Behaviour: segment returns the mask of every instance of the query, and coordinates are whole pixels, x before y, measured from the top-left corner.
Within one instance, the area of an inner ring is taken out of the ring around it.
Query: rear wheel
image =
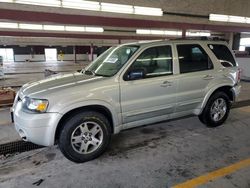
[[[217,92],[211,96],[206,105],[201,115],[199,115],[199,117],[200,121],[208,126],[213,127],[219,126],[225,122],[229,114],[230,110],[230,101],[227,95],[223,92]]]
[[[101,155],[107,148],[110,141],[111,133],[111,128],[108,120],[102,114],[95,112],[81,112],[71,117],[68,121],[66,121],[59,138],[59,147],[65,157],[74,162],[80,163],[91,160]]]

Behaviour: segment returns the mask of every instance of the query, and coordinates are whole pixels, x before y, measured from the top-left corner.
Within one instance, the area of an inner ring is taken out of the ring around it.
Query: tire
[[[223,92],[217,92],[211,96],[208,101],[201,115],[198,116],[201,122],[209,127],[216,127],[221,125],[227,120],[230,110],[231,104],[228,96]]]
[[[97,112],[91,111],[84,111],[72,116],[66,121],[60,134],[59,138],[59,142],[58,144],[61,151],[66,158],[74,162],[79,163],[85,162],[96,158],[102,154],[107,148],[110,142],[111,134],[111,127],[109,122],[105,116]]]

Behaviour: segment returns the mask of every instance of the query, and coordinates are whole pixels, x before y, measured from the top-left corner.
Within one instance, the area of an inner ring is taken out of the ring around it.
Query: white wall
[[[81,54],[77,54],[76,57],[77,61],[89,61],[91,57],[89,56],[91,55]],[[74,54],[64,54],[63,57],[63,61],[74,61]],[[97,55],[96,54],[93,55],[94,57],[95,60],[97,57]],[[57,56],[58,60],[60,60],[60,55]]]
[[[84,54],[77,54],[77,60],[82,61],[89,61],[88,55]]]
[[[15,58],[13,59],[17,62],[32,61],[45,61],[45,55],[43,54],[39,55],[14,55]]]
[[[42,62],[46,61],[45,55],[43,54],[41,55],[32,55],[34,56],[28,55],[15,55],[15,61],[18,62],[23,62],[27,61],[36,62],[40,62],[38,61]],[[83,54],[77,54],[76,59],[77,57],[77,61],[89,61],[89,55]],[[64,54],[63,61],[74,61],[74,54]],[[97,57],[96,53],[95,55],[94,53],[94,59],[98,58]],[[58,61],[60,61],[60,58],[58,54]]]
[[[73,61],[74,59],[74,55],[72,54],[64,54],[63,57],[63,61]],[[59,56],[58,54],[57,58],[60,62],[61,59],[60,54]]]
[[[240,57],[236,58],[237,63],[238,61],[239,67],[239,69],[240,67],[242,71],[241,74],[241,78],[246,80],[250,80],[250,58],[238,58]]]

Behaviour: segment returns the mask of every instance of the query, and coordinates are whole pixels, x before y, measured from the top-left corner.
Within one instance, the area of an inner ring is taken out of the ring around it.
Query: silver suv
[[[87,67],[79,73],[66,74],[31,83],[25,84],[19,91],[14,103],[13,110],[16,129],[23,139],[44,146],[50,146],[58,143],[60,149],[67,158],[75,162],[83,162],[96,158],[106,150],[112,134],[116,134],[125,129],[188,115],[193,114],[198,116],[202,123],[212,127],[218,126],[224,123],[229,114],[231,103],[235,101],[240,91],[239,78],[239,71],[233,55],[225,42],[209,40],[171,40],[165,41],[141,42],[126,44],[110,48]]]

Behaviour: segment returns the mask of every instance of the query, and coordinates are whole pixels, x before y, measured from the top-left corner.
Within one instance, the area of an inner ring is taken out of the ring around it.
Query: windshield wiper
[[[108,75],[98,74],[93,71],[89,70],[85,70],[84,73],[87,75],[102,76],[103,77],[111,77]]]
[[[100,74],[95,74],[95,76],[110,77],[112,76]]]
[[[85,70],[84,73],[87,75],[95,75],[95,73],[94,72],[89,70]]]

